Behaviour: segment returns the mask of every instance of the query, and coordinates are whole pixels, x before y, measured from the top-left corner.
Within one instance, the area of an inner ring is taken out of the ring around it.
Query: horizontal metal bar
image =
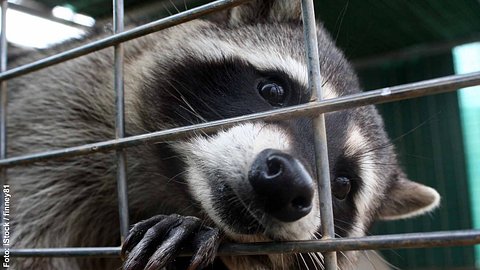
[[[0,81],[7,80],[16,77],[53,65],[99,50],[130,40],[191,20],[195,19],[201,16],[242,4],[249,0],[218,0],[165,18],[116,34],[107,37],[70,50],[27,64],[0,73]]]
[[[450,231],[402,234],[382,235],[354,238],[340,238],[325,240],[317,240],[289,242],[273,243],[230,244],[219,250],[219,255],[233,254],[238,255],[246,255],[284,253],[328,252],[333,251],[366,250],[373,250],[403,248],[417,248],[438,247],[457,246],[474,245],[480,243],[480,230],[463,230],[459,231]]]
[[[449,76],[413,83],[379,89],[346,96],[269,111],[251,114],[194,125],[181,127],[118,139],[49,151],[8,158],[0,161],[0,167],[9,167],[30,164],[35,162],[84,155],[92,153],[135,146],[138,145],[162,141],[168,141],[187,137],[200,131],[207,132],[211,132],[220,128],[225,128],[240,123],[256,120],[280,120],[286,117],[309,116],[315,116],[322,113],[345,109],[370,104],[377,104],[401,100],[456,90],[461,88],[480,84],[480,72]]]
[[[22,249],[10,249],[10,255],[14,257],[91,257],[119,257],[121,248],[119,247],[80,247],[76,248],[44,248]]]
[[[221,256],[231,255],[235,256],[244,255],[272,254],[279,253],[296,253],[319,252],[382,249],[442,247],[455,246],[475,245],[480,243],[480,230],[459,230],[455,231],[449,231],[417,233],[382,235],[353,238],[340,238],[325,240],[291,241],[287,242],[263,242],[243,244],[226,243],[221,245],[217,254]],[[120,247],[88,247],[86,248],[61,248],[29,249],[10,249],[10,255],[14,257],[56,257],[87,256],[118,257],[120,253]],[[180,256],[190,256],[192,252],[184,252]]]

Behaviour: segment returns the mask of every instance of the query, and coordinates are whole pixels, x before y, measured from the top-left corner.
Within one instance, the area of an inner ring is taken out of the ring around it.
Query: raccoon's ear
[[[266,22],[297,22],[301,21],[301,2],[298,0],[253,0],[232,9],[229,15],[229,24],[233,26]]]
[[[389,191],[379,213],[379,219],[384,220],[394,220],[407,218],[423,214],[432,210],[438,206],[440,201],[440,196],[436,190],[421,184],[402,178],[395,182],[395,183]]]

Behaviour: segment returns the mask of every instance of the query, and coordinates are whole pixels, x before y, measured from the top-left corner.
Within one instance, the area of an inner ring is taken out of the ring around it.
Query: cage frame
[[[408,248],[471,245],[480,243],[480,230],[473,229],[465,230],[400,234],[370,236],[354,238],[335,238],[329,175],[324,113],[361,106],[395,101],[453,91],[464,87],[480,85],[480,72],[449,76],[378,89],[330,99],[322,99],[321,80],[313,0],[302,0],[302,13],[308,69],[309,86],[317,99],[309,103],[209,122],[126,137],[124,125],[123,50],[122,43],[215,12],[242,4],[249,0],[218,0],[124,31],[124,0],[113,0],[113,18],[114,34],[96,41],[11,69],[7,69],[6,12],[8,8],[8,0],[1,0],[2,13],[0,47],[0,181],[2,188],[7,182],[7,171],[9,167],[26,165],[41,161],[58,159],[108,151],[116,151],[117,174],[116,178],[118,198],[120,237],[123,242],[128,232],[129,224],[125,148],[142,144],[182,138],[201,131],[207,132],[254,120],[276,120],[286,117],[308,116],[314,118],[315,131],[314,138],[319,188],[320,211],[322,223],[322,240],[294,241],[277,243],[221,244],[217,255],[246,255],[282,253],[322,252],[325,256],[325,266],[327,270],[337,269],[336,251],[396,248]],[[54,150],[11,157],[7,157],[7,133],[6,124],[8,97],[7,81],[14,78],[103,49],[114,46],[114,83],[116,115],[115,124],[115,139]],[[36,248],[8,249],[12,257],[82,257],[86,256],[119,257],[121,247],[73,247],[69,248]],[[185,251],[180,256],[189,256],[191,252]]]

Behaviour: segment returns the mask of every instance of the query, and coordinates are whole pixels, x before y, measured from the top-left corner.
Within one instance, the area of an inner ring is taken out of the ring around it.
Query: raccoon
[[[286,241],[316,239],[321,237],[312,120],[306,116],[278,121],[254,121],[208,133],[199,133],[179,141],[165,141],[126,149],[130,218],[133,226],[122,247],[125,262],[115,258],[14,258],[14,269],[157,269],[199,269],[207,266],[216,269],[321,269],[324,263],[320,253],[246,256],[215,256],[220,242]],[[196,20],[124,43],[126,130],[128,136],[281,108],[311,102],[299,0],[258,0],[230,9],[223,21]],[[8,172],[12,193],[12,242],[16,248],[120,246],[116,190],[114,153],[109,152],[35,163],[28,166],[10,168]],[[372,105],[325,114],[336,237],[362,237],[376,219],[393,220],[426,213],[438,205],[440,198],[436,190],[408,180],[398,164],[394,149],[384,130],[384,123]],[[113,48],[97,52],[9,81],[8,156],[15,156],[107,140],[114,138]],[[318,43],[325,96],[329,98],[358,93],[360,88],[356,75],[323,27],[318,23]],[[339,269],[356,269],[357,252],[344,252],[338,255]],[[13,65],[25,64],[41,54],[16,57]],[[176,258],[182,249],[192,249],[192,258]],[[64,46],[59,45],[48,53],[60,52]]]

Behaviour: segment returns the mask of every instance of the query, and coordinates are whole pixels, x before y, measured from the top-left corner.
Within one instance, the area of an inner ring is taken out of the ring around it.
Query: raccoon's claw
[[[197,269],[201,269],[212,263],[215,258],[218,247],[220,243],[220,233],[217,228],[203,227],[200,232],[195,235],[192,242],[193,246],[194,253],[190,263],[189,270]]]
[[[126,270],[147,270],[161,269],[171,263],[183,248],[192,246],[194,253],[188,269],[200,269],[213,262],[220,240],[220,234],[218,229],[204,226],[201,224],[201,220],[195,217],[187,217],[176,215],[164,216],[166,215],[159,215],[138,223],[132,228],[123,245],[121,253],[123,258],[127,257],[123,267]]]

